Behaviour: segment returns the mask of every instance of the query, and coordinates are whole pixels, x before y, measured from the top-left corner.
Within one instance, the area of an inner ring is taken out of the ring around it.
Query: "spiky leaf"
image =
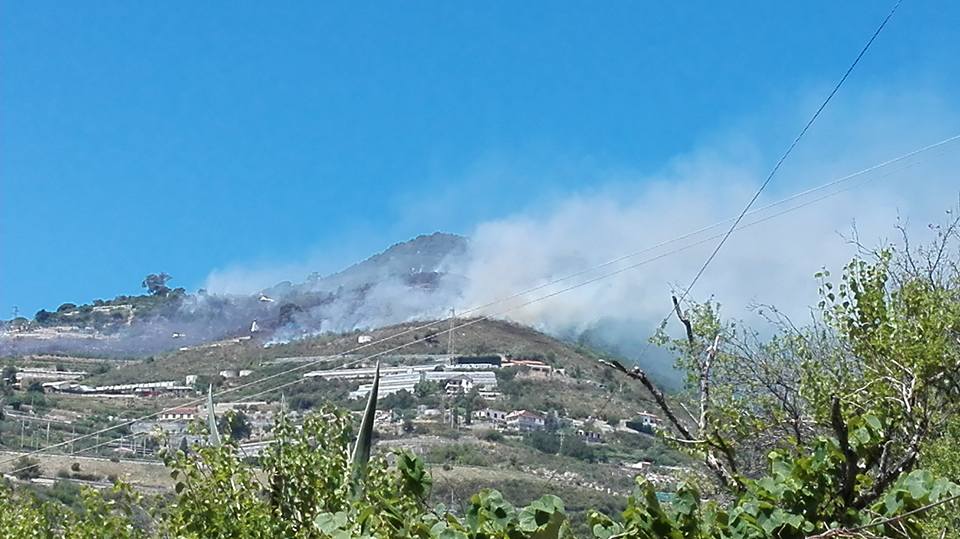
[[[217,447],[221,446],[221,441],[218,429],[215,415],[213,398],[212,393],[212,383],[208,388],[208,396],[207,405],[208,415],[209,441],[210,445]]]
[[[351,470],[354,487],[358,485],[364,475],[367,464],[369,460],[372,443],[373,429],[376,410],[380,376],[380,365],[378,361],[372,386],[369,394],[367,403],[361,423],[351,460]]]

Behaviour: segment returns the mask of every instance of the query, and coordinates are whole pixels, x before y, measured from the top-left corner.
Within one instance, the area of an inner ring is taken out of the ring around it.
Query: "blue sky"
[[[163,270],[175,276],[173,284],[195,290],[217,268],[308,260],[310,267],[325,273],[415,234],[442,230],[467,233],[477,224],[595,187],[590,169],[655,171],[675,157],[748,120],[769,125],[760,161],[771,161],[802,123],[801,114],[840,75],[889,8],[888,2],[606,2],[373,3],[291,2],[276,6],[253,2],[99,3],[5,1],[0,4],[0,315],[8,318],[14,305],[29,316],[41,308],[135,292],[144,274]],[[960,6],[955,2],[906,2],[842,91],[853,94],[890,85],[948,94],[960,86]]]

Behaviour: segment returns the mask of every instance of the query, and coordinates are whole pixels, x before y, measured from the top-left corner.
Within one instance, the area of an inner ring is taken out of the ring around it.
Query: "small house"
[[[540,430],[544,429],[546,425],[546,418],[537,412],[526,410],[520,410],[508,413],[505,420],[508,427],[524,432]]]

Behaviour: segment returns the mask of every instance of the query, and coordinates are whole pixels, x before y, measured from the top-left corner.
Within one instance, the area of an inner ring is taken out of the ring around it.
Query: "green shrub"
[[[478,433],[478,438],[486,441],[493,442],[500,442],[504,440],[504,437],[502,433],[496,430],[491,429],[489,430],[483,430]]]
[[[40,462],[37,460],[27,456],[23,456],[14,461],[14,468],[13,475],[20,480],[30,480],[40,477],[41,473]]]

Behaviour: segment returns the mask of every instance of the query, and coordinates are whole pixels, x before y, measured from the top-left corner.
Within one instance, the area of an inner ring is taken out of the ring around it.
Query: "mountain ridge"
[[[449,272],[449,260],[467,255],[468,239],[455,234],[435,232],[396,243],[386,249],[325,277],[309,276],[301,283],[282,282],[254,294],[212,294],[201,290],[194,294],[160,285],[162,292],[137,296],[118,296],[110,300],[97,300],[83,305],[63,304],[55,311],[40,310],[32,321],[22,318],[7,321],[0,336],[0,353],[16,355],[17,351],[74,353],[89,351],[96,353],[113,352],[140,355],[229,338],[291,339],[325,331],[341,331],[362,327],[375,327],[445,312],[465,283],[465,277]]]

